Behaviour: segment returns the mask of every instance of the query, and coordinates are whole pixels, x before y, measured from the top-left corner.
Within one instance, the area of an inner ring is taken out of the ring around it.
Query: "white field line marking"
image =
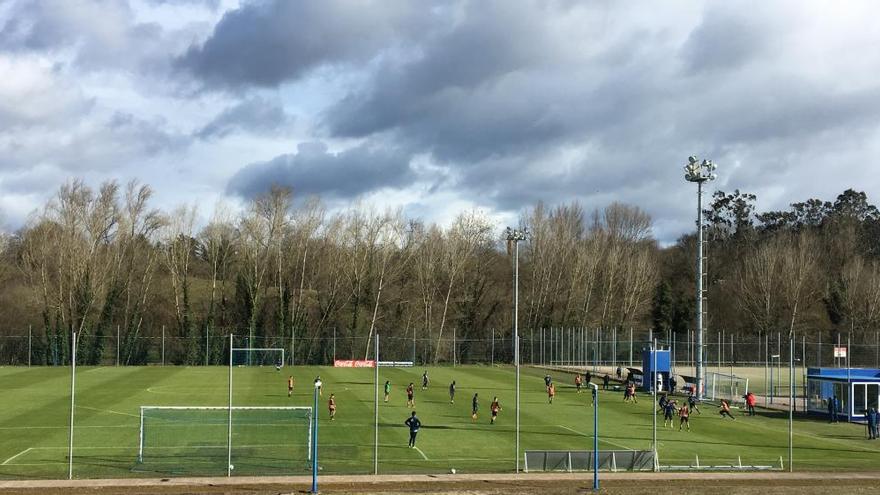
[[[63,426],[8,426],[0,427],[0,430],[19,430],[42,429],[69,429],[68,425]],[[75,425],[75,429],[86,428],[139,428],[139,425],[110,425],[106,426],[96,425]]]
[[[610,441],[601,437],[600,436],[600,441],[608,444],[617,446],[622,448],[626,450],[635,450],[624,445]],[[573,429],[563,425],[555,425],[557,426],[583,436],[588,436],[587,434]]]
[[[131,417],[140,418],[140,415],[122,412],[106,409],[101,409],[88,406],[76,405],[76,407],[95,411]]]
[[[414,446],[414,449],[420,453],[424,460],[429,460],[422,450],[417,447]]]
[[[31,450],[32,450],[32,448],[28,448],[24,450],[7,459],[1,464],[0,465],[6,465],[11,461],[20,456],[25,454]]]

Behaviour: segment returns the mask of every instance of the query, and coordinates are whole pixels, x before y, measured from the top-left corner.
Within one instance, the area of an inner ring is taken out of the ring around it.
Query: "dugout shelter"
[[[810,414],[829,415],[828,403],[835,395],[839,400],[838,415],[850,422],[866,422],[865,413],[870,407],[877,410],[880,403],[880,369],[850,368],[808,368],[807,377],[807,409]]]

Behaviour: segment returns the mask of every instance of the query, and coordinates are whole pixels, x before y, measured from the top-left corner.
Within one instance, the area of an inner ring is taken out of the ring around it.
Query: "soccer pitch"
[[[224,367],[78,367],[74,443],[74,478],[150,477],[226,474],[225,415],[208,414],[180,425],[170,439],[190,448],[165,447],[158,455],[148,444],[144,462],[137,462],[141,406],[226,406],[228,369]],[[421,390],[422,368],[380,368],[380,385],[389,379],[393,387],[389,403],[379,399],[379,473],[386,473],[500,472],[513,472],[515,465],[515,379],[512,367],[427,367],[431,382],[428,390]],[[312,381],[319,374],[325,385],[319,405],[319,462],[322,474],[373,473],[374,370],[299,366],[276,371],[273,367],[233,368],[233,406],[312,406]],[[0,388],[4,397],[0,409],[0,479],[66,478],[70,380],[68,368],[0,368]],[[737,416],[737,421],[720,418],[715,407],[705,403],[700,414],[692,414],[690,433],[663,427],[663,416],[658,416],[658,453],[661,465],[691,465],[699,455],[700,465],[779,465],[779,458],[788,459],[788,413],[760,410],[758,417]],[[576,395],[571,374],[551,372],[559,390],[553,404],[549,404],[543,383],[544,369],[522,368],[521,449],[526,450],[591,450],[593,419],[589,390]],[[306,422],[302,421],[282,434],[274,418],[233,422],[233,475],[269,475],[308,474]],[[865,440],[865,427],[848,424],[830,425],[819,419],[796,418],[794,438],[795,470],[874,470],[880,463],[880,441]],[[653,406],[650,395],[640,394],[638,404],[623,403],[620,391],[600,392],[600,450],[651,450]],[[423,424],[416,449],[407,449],[408,431],[403,422],[409,416],[404,389],[411,381],[415,386],[416,410]],[[495,425],[489,425],[489,403],[497,395],[503,408]],[[328,419],[327,398],[335,393],[338,409],[335,422]],[[480,394],[480,416],[475,423],[470,416],[473,393]],[[457,384],[456,404],[450,404],[447,385],[454,379]],[[295,393],[288,399],[286,381],[291,373],[296,379]],[[206,445],[205,431],[213,428],[214,446]]]

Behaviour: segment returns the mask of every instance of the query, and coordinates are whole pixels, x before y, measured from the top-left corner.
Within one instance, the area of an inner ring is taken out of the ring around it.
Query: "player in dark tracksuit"
[[[417,418],[415,410],[411,412],[411,417],[406,420],[405,423],[409,428],[410,432],[410,436],[408,446],[414,449],[416,441],[416,437],[421,425],[421,421]]]

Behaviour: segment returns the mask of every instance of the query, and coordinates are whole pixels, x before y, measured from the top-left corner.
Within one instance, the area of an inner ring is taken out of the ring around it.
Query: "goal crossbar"
[[[244,352],[248,354],[247,364],[250,364],[250,356],[255,353],[264,353],[275,352],[280,353],[280,359],[277,363],[285,363],[285,349],[282,347],[264,348],[266,347],[232,347],[230,354],[230,365],[234,364],[232,359],[232,355],[237,352]]]
[[[266,411],[270,410],[277,411],[305,411],[304,417],[309,419],[311,424],[312,411],[312,407],[306,406],[197,406],[140,406],[139,423],[139,437],[138,462],[143,462],[143,454],[145,435],[144,425],[145,415],[145,411],[154,410],[179,410],[202,411]],[[311,432],[307,435],[308,453],[308,459],[311,460],[312,444],[312,437]],[[231,444],[227,447],[231,448]]]

